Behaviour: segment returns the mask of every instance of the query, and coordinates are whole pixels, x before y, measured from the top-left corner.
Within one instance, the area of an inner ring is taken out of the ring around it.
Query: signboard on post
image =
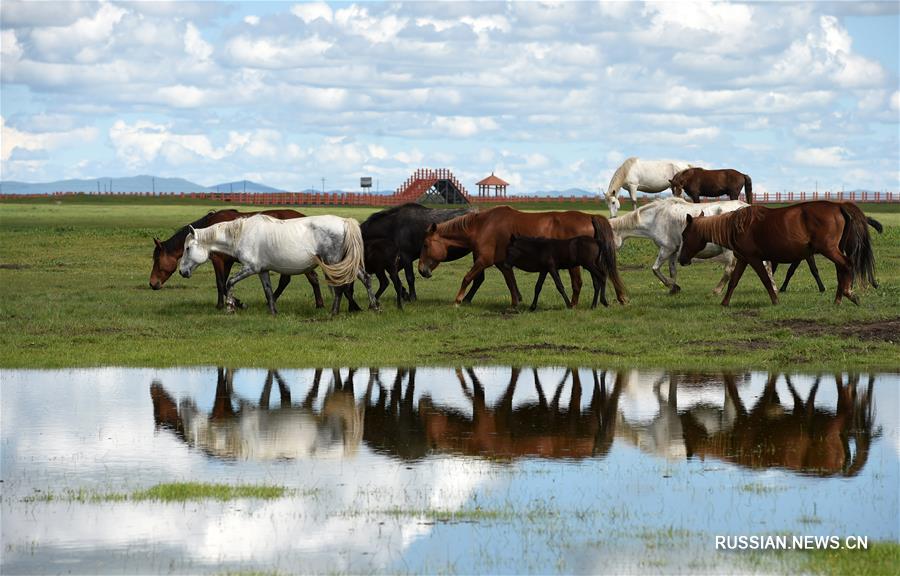
[[[361,177],[360,180],[360,186],[365,189],[367,188],[371,188],[372,186],[372,177]]]

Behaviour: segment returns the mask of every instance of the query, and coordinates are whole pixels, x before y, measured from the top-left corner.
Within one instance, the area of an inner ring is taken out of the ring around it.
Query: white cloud
[[[407,24],[410,19],[390,14],[381,18],[370,16],[369,10],[354,4],[346,8],[337,11],[334,16],[335,23],[349,33],[363,37],[373,43],[382,43],[392,41]]]
[[[123,8],[104,2],[93,15],[79,18],[72,24],[65,26],[55,26],[32,29],[30,39],[35,48],[41,53],[52,58],[62,58],[69,54],[75,54],[75,61],[88,62],[93,61],[96,57],[95,45],[108,46],[115,27],[127,12]]]
[[[244,35],[240,35],[228,41],[224,49],[235,65],[253,68],[267,68],[272,69],[297,67],[309,63],[309,59],[321,56],[331,47],[332,43],[321,39],[316,35],[298,40],[290,37],[274,37],[252,38]]]
[[[900,91],[895,91],[891,94],[890,101],[890,108],[896,112],[900,112]]]
[[[64,131],[47,131],[34,133],[20,130],[8,125],[4,117],[0,115],[0,158],[4,161],[10,160],[12,154],[15,149],[34,152],[87,144],[95,140],[97,135],[97,130],[92,127],[82,127]]]
[[[433,128],[438,131],[444,132],[456,137],[471,137],[483,131],[497,130],[498,124],[491,118],[458,116],[452,117],[438,116],[433,119]]]
[[[244,17],[243,21],[247,24],[251,26],[258,26],[260,22],[260,17],[255,15],[249,15]]]
[[[211,45],[205,41],[197,28],[193,24],[189,22],[186,27],[184,43],[186,52],[198,60],[207,60],[213,54],[213,49]]]
[[[228,143],[223,148],[216,148],[206,134],[183,134],[173,133],[168,125],[158,124],[140,119],[132,125],[118,119],[109,130],[110,139],[116,151],[117,156],[131,168],[136,169],[161,157],[173,165],[184,165],[197,157],[214,160],[220,160],[236,151],[246,143],[246,137],[236,132],[230,133]]]
[[[797,163],[810,166],[825,167],[836,167],[842,165],[848,157],[849,152],[846,148],[838,146],[832,146],[821,148],[799,148],[794,151],[793,160]]]
[[[5,64],[11,60],[13,61],[18,60],[22,57],[23,51],[22,47],[18,42],[15,30],[11,29],[5,29],[0,32],[0,53]]]
[[[323,20],[329,23],[333,21],[334,15],[330,6],[323,2],[313,2],[309,3],[298,4],[291,7],[291,13],[302,20],[307,24],[321,18]]]

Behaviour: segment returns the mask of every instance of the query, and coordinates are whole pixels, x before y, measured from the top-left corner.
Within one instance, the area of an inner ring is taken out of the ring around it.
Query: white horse
[[[656,200],[622,216],[608,219],[614,234],[617,250],[627,237],[641,237],[651,239],[659,248],[657,258],[652,267],[652,271],[673,295],[681,290],[676,281],[676,258],[680,250],[682,239],[682,232],[686,225],[686,215],[696,217],[702,212],[706,215],[717,215],[740,209],[749,205],[741,201],[725,201],[694,204],[677,197]],[[735,257],[731,251],[710,243],[698,254],[697,259],[708,259],[724,263],[725,268],[722,278],[713,293],[719,294],[727,283],[736,263]],[[669,264],[670,280],[659,270],[666,260]]]
[[[320,265],[335,294],[332,315],[339,311],[341,297],[356,278],[360,279],[367,289],[371,308],[378,309],[378,304],[370,285],[369,276],[365,271],[363,242],[358,221],[329,215],[280,220],[261,214],[220,223],[201,229],[191,229],[185,241],[185,249],[178,269],[183,277],[189,277],[197,266],[208,260],[211,251],[228,254],[242,263],[241,271],[226,281],[226,300],[229,310],[234,310],[233,285],[255,273],[260,277],[271,313],[276,314],[269,275],[270,271],[291,275],[304,274]]]
[[[637,208],[637,192],[658,193],[670,188],[670,180],[679,172],[694,166],[684,162],[664,160],[642,160],[636,157],[630,157],[623,162],[613,175],[606,191],[606,200],[612,217],[616,216],[620,207],[618,196],[619,191],[623,186],[628,190],[633,204],[633,209]]]

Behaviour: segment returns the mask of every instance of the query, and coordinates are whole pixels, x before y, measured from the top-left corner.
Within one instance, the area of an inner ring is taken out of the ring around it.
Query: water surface
[[[2,372],[2,573],[196,573],[240,570],[290,572],[580,572],[753,570],[740,553],[715,551],[714,536],[771,534],[859,536],[898,541],[900,473],[898,374],[682,373],[551,368],[476,367],[472,368],[269,370],[208,368],[9,371]],[[186,502],[90,502],[91,495],[132,491],[174,481],[282,485],[292,490],[280,499]]]

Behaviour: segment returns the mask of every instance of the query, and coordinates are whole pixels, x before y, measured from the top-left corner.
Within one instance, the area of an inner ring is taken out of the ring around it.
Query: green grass
[[[268,316],[259,282],[251,277],[237,286],[236,295],[250,307],[231,316],[215,309],[215,285],[211,266],[203,265],[189,281],[175,275],[160,292],[148,289],[153,236],[167,237],[178,227],[221,205],[142,199],[116,202],[81,198],[70,201],[0,202],[0,366],[44,368],[107,365],[146,366],[213,365],[301,367],[347,365],[368,366],[490,364],[603,366],[610,367],[656,366],[677,369],[732,368],[889,369],[898,367],[897,341],[886,322],[900,318],[900,214],[896,206],[872,205],[863,208],[886,225],[885,235],[873,235],[880,288],[861,293],[862,305],[833,306],[834,266],[820,257],[819,266],[829,292],[819,295],[805,266],[799,270],[781,304],[773,307],[755,275],[746,274],[727,310],[711,292],[721,273],[720,265],[703,264],[677,270],[683,293],[671,297],[649,270],[657,249],[649,241],[629,239],[618,256],[631,301],[629,305],[587,310],[592,291],[588,279],[579,310],[567,310],[550,282],[545,285],[537,313],[510,310],[508,291],[498,272],[489,269],[485,283],[472,305],[455,308],[451,303],[471,260],[442,264],[430,280],[416,278],[420,300],[399,311],[394,307],[392,287],[382,299],[383,312],[342,313],[337,319],[313,307],[310,288],[303,277],[296,277],[279,302],[279,317]],[[309,214],[336,213],[363,219],[375,209],[303,208]],[[536,276],[517,272],[521,292],[529,302]],[[534,208],[571,209],[570,203]]]
[[[52,492],[41,492],[24,500],[28,502],[45,502],[60,501],[86,503],[137,501],[178,502],[205,500],[227,501],[238,499],[276,499],[285,496],[288,492],[286,488],[278,486],[252,485],[233,485],[187,482],[157,484],[147,489],[130,493],[102,492],[80,488],[76,490],[67,490],[58,495]]]
[[[900,543],[892,542],[879,542],[870,544],[868,550],[816,550],[805,553],[800,564],[802,572],[815,574],[838,575],[852,574],[856,576],[875,575],[891,575],[896,574],[900,561]]]

